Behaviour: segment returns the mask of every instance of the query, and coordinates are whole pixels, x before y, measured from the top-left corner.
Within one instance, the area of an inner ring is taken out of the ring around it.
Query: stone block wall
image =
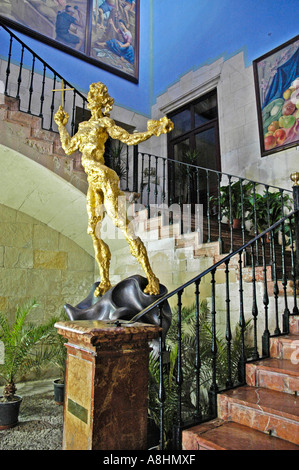
[[[94,280],[94,258],[64,235],[33,218],[21,212],[0,204],[0,309],[8,314],[9,318],[13,319],[17,303],[20,305],[35,298],[40,306],[32,311],[32,320],[42,322],[51,316],[60,314],[65,303],[69,303],[75,305],[87,295]]]

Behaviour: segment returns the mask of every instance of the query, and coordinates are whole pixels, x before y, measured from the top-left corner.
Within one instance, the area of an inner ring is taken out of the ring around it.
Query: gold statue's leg
[[[93,186],[89,186],[87,197],[87,209],[89,221],[87,233],[92,237],[96,260],[99,267],[101,281],[94,294],[96,296],[103,295],[112,287],[109,278],[109,270],[111,255],[108,245],[100,238],[100,232],[101,222],[104,217],[103,208],[103,197],[100,191],[97,191]]]
[[[144,271],[148,280],[148,284],[144,290],[145,293],[152,295],[159,295],[159,280],[154,274],[151,268],[148,258],[147,252],[145,247],[143,243],[139,237],[133,238],[126,236],[126,238],[130,247],[130,250],[133,256],[138,260]]]
[[[120,228],[124,235],[129,245],[131,253],[138,261],[142,267],[148,280],[148,284],[144,291],[146,293],[152,295],[159,295],[159,279],[154,274],[150,265],[146,249],[143,243],[139,237],[136,237],[133,227],[126,215],[126,211],[125,196],[123,192],[118,189],[117,181],[112,181],[106,183],[104,190],[103,189],[105,207],[108,215],[111,219],[116,227]]]

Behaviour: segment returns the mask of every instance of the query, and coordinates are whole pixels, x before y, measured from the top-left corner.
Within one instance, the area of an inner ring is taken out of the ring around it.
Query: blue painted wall
[[[140,0],[140,60],[139,81],[137,85],[78,59],[17,33],[35,51],[75,86],[86,92],[92,81],[102,81],[107,84],[109,91],[118,105],[145,115],[150,116],[151,105],[155,103],[157,96],[163,92],[183,75],[193,68],[197,68],[222,56],[227,58],[243,50],[245,54],[245,66],[250,65],[253,60],[298,34],[299,0]],[[2,40],[0,32],[0,45]]]
[[[181,1],[167,0],[154,0],[154,30],[153,71],[154,80],[152,94],[156,96],[161,93],[181,75],[208,62],[212,62],[220,56],[228,57],[235,54],[241,50],[245,51],[245,66],[251,65],[252,61],[295,36],[299,33],[299,0],[185,0]]]

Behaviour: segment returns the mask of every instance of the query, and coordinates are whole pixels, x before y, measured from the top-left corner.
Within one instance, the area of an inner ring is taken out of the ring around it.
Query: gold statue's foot
[[[151,295],[158,295],[160,291],[159,284],[159,279],[154,276],[153,277],[149,279],[149,282],[147,286],[144,290],[144,293]]]
[[[110,281],[101,281],[101,282],[96,289],[94,293],[95,298],[96,297],[104,295],[107,291],[111,289],[112,285],[111,285]]]

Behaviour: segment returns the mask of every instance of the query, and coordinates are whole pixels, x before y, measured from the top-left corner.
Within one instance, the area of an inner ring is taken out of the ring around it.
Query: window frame
[[[168,113],[168,117],[171,119],[176,115],[185,110],[190,110],[191,114],[191,126],[189,130],[175,137],[170,136],[173,133],[167,134],[168,160],[167,168],[168,166],[168,197],[172,197],[170,193],[173,189],[172,172],[173,174],[172,162],[168,159],[174,160],[174,149],[176,145],[185,140],[189,139],[190,145],[190,149],[196,149],[196,135],[201,133],[210,129],[214,129],[215,138],[216,168],[212,169],[221,172],[221,157],[220,148],[219,125],[218,102],[217,88],[215,88],[179,108]],[[195,126],[195,106],[202,101],[203,101],[212,96],[212,95],[216,95],[217,116],[214,118],[196,127]]]

